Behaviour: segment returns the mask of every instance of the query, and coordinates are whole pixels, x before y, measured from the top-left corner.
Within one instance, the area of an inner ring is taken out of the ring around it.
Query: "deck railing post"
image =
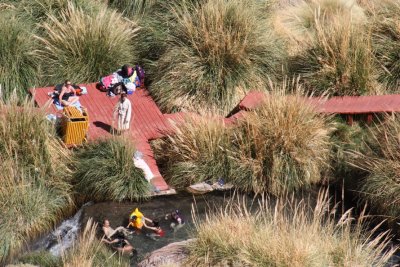
[[[348,114],[347,117],[347,124],[351,126],[353,125],[353,115],[352,114]]]
[[[371,125],[373,118],[373,114],[368,114],[367,117],[367,125]]]

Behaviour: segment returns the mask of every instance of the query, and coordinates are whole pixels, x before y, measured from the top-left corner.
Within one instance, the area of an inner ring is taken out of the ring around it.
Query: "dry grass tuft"
[[[35,86],[38,82],[39,68],[38,60],[34,54],[33,51],[37,49],[38,43],[33,37],[32,32],[34,27],[23,17],[18,17],[14,12],[2,11],[0,7],[0,93],[0,98],[9,97],[16,88],[19,95],[24,97],[31,86]]]
[[[274,36],[265,14],[260,14],[259,3],[255,1],[245,2],[237,0],[230,1],[220,0],[209,0],[200,4],[195,1],[184,1],[180,3],[172,3],[168,6],[161,23],[155,27],[158,32],[162,29],[167,32],[164,52],[157,62],[153,75],[152,93],[163,110],[170,111],[190,106],[195,110],[200,107],[214,107],[228,112],[248,90],[264,86],[269,75],[274,77],[278,71],[283,53],[282,47]],[[165,25],[169,26],[167,31]]]
[[[221,177],[246,191],[263,192],[269,192],[279,195],[286,191],[293,191],[320,181],[325,170],[329,167],[330,141],[330,132],[334,129],[329,119],[316,113],[313,108],[305,103],[305,99],[298,90],[291,95],[286,95],[284,90],[291,86],[285,82],[282,86],[272,87],[272,92],[264,105],[257,110],[250,112],[234,126],[225,127],[220,119],[206,117],[205,119],[189,120],[181,126],[177,127],[176,134],[163,141],[158,148],[158,153],[163,155],[167,170],[166,176],[173,185],[180,186],[186,186],[192,183],[207,180],[216,180]],[[298,84],[292,84],[297,88]]]
[[[2,237],[0,243],[0,263],[6,262],[17,254],[25,243],[53,227],[65,213],[70,212],[73,205],[70,181],[71,173],[69,166],[71,159],[69,151],[64,148],[54,133],[54,129],[46,119],[43,111],[34,107],[33,101],[26,99],[23,103],[19,102],[17,97],[14,93],[7,102],[0,101],[0,159],[2,163],[0,167],[0,178],[2,182],[0,189],[0,209],[2,213],[0,224],[0,233]]]
[[[367,202],[378,214],[388,216],[391,220],[400,217],[400,163],[400,153],[398,149],[400,144],[399,134],[400,130],[400,118],[398,114],[391,116],[387,116],[383,122],[374,126],[370,129],[367,149],[362,153],[354,153],[353,164],[358,167],[368,172],[367,176],[360,184],[360,191],[362,199]]]
[[[364,214],[356,221],[351,215],[351,211],[345,212],[339,219],[335,219],[335,209],[330,210],[327,193],[321,193],[316,204],[312,206],[306,202],[289,199],[278,200],[275,205],[271,204],[268,199],[259,202],[258,209],[252,213],[241,200],[235,201],[218,212],[211,214],[203,221],[195,218],[196,235],[197,239],[190,246],[190,256],[187,266],[346,266],[386,266],[397,247],[387,250],[389,239],[387,233],[372,235],[376,230],[367,233],[363,226]]]
[[[85,82],[92,82],[98,80],[101,76],[113,71],[117,67],[123,64],[128,63],[136,62],[134,44],[134,38],[138,30],[137,26],[134,22],[124,19],[120,13],[103,8],[95,14],[87,14],[80,9],[69,4],[69,8],[61,12],[59,17],[49,14],[48,21],[43,23],[42,27],[46,34],[42,37],[37,37],[42,46],[37,52],[43,65],[45,78],[48,83],[58,83],[66,78],[78,83]]]
[[[88,144],[89,145],[77,153],[76,171],[74,174],[77,192],[90,199],[95,199],[100,201],[109,200],[115,201],[132,200],[130,201],[146,198],[149,193],[150,185],[144,177],[143,171],[135,167],[133,160],[133,156],[136,150],[135,146],[130,140],[119,137],[102,140]]]
[[[339,20],[346,24],[350,23],[358,26],[366,23],[367,18],[363,9],[355,0],[321,0],[301,1],[303,0],[290,3],[281,4],[275,13],[274,20],[274,25],[278,33],[283,37],[288,40],[290,44],[289,46],[292,53],[297,53],[307,48],[317,36],[317,27],[321,27],[317,24],[323,23],[322,27],[335,23]]]

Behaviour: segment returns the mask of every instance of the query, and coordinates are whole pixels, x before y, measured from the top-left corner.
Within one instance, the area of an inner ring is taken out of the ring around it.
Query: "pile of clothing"
[[[131,94],[135,91],[137,87],[140,87],[144,85],[145,74],[144,70],[141,66],[137,65],[134,68],[126,64],[122,66],[123,67],[110,75],[101,78],[99,83],[97,86],[98,89],[107,92],[109,96],[117,95],[123,92],[128,93],[126,94]]]

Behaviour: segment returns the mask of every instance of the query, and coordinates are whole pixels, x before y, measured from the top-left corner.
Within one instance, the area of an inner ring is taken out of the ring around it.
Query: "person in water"
[[[181,228],[185,225],[185,222],[179,210],[176,210],[169,214],[166,214],[165,216],[165,220],[167,220],[170,218],[171,218],[173,222],[170,225],[170,226],[174,231],[175,232]]]
[[[80,97],[76,96],[76,91],[69,80],[66,80],[63,85],[61,91],[59,95],[59,103],[65,106],[67,106],[71,105],[79,100],[79,98]]]
[[[153,223],[153,221],[147,218],[140,212],[138,208],[136,208],[130,215],[129,219],[129,223],[127,226],[128,230],[131,226],[132,227],[136,230],[140,230],[144,227],[143,226],[147,228],[150,226],[146,225],[146,221]]]
[[[103,224],[102,228],[104,233],[104,236],[101,241],[108,244],[114,249],[124,254],[125,253],[131,254],[131,253],[134,249],[132,245],[125,239],[124,235],[129,233],[127,231],[124,227],[121,226],[114,229],[110,226],[110,222],[106,219]]]
[[[165,235],[165,233],[160,226],[158,221],[153,220],[153,226],[147,226],[148,229],[153,230],[153,233],[147,234],[145,235],[147,236],[154,240],[157,240],[157,237],[164,237]]]

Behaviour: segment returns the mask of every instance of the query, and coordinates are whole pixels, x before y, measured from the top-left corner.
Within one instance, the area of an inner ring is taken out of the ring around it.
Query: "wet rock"
[[[154,251],[142,261],[138,265],[138,267],[149,267],[170,266],[184,266],[184,262],[188,254],[188,250],[187,248],[188,244],[194,241],[194,239],[190,239],[184,241],[172,243],[159,249]]]

